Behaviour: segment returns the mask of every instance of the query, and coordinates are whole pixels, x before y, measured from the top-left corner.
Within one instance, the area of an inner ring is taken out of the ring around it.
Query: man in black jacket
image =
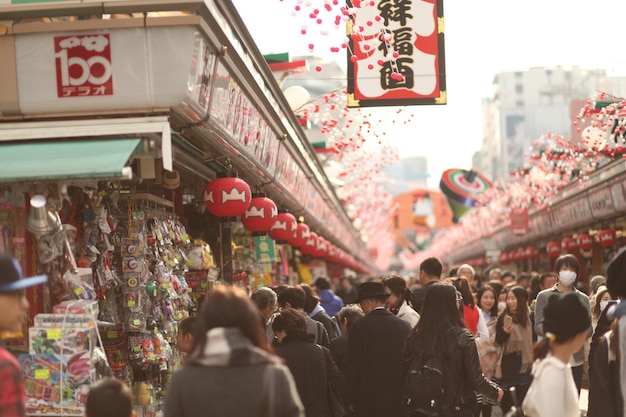
[[[429,286],[436,282],[439,282],[443,268],[441,261],[436,256],[424,259],[420,265],[419,276],[420,288],[412,292],[411,300],[414,310],[421,314],[421,310],[425,294]]]
[[[385,293],[384,285],[379,282],[366,282],[359,286],[358,301],[366,317],[354,322],[349,331],[348,346],[347,387],[348,405],[356,417],[400,417],[401,387],[401,362],[404,346],[410,329],[408,323],[400,319],[384,308],[389,294]]]

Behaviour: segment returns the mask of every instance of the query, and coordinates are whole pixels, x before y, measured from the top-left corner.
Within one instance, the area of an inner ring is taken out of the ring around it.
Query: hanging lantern
[[[274,201],[266,197],[264,193],[254,193],[249,207],[245,212],[241,220],[245,228],[251,232],[253,236],[263,236],[272,226],[277,218],[278,213],[278,209]]]
[[[289,242],[292,247],[298,248],[302,248],[305,244],[311,233],[309,226],[302,222],[299,222],[297,225],[295,234]]]
[[[317,247],[318,235],[314,232],[310,232],[309,237],[304,244],[301,249],[301,253],[310,255],[315,251]]]
[[[610,229],[604,229],[599,231],[597,235],[599,244],[604,247],[610,247],[615,245],[617,240],[616,232],[614,230]]]
[[[578,247],[577,243],[575,239],[571,237],[565,237],[561,242],[561,248],[563,252],[571,253],[577,250]]]
[[[292,239],[297,229],[297,221],[295,217],[291,214],[286,212],[279,212],[276,219],[267,234],[279,244],[283,244],[288,243],[289,240]]]
[[[208,183],[204,195],[205,204],[208,211],[212,214],[221,218],[222,221],[236,221],[237,217],[243,215],[250,205],[252,197],[249,185],[243,180],[239,178],[232,172],[227,174],[220,174],[218,178]]]
[[[526,252],[525,248],[518,248],[516,252],[515,260],[518,261],[526,260]]]
[[[592,236],[588,234],[579,234],[577,237],[577,243],[579,248],[584,251],[592,250],[594,241]]]
[[[330,262],[334,262],[335,258],[336,260],[336,255],[338,250],[336,247],[336,246],[331,243],[329,243],[328,251],[325,257],[326,260]]]
[[[547,253],[549,257],[554,258],[558,257],[561,253],[561,243],[557,241],[551,241],[547,243],[546,247]]]
[[[498,256],[498,263],[500,264],[504,264],[508,263],[508,252],[501,252]]]
[[[322,237],[318,237],[316,248],[312,253],[311,255],[314,257],[325,257],[328,253],[328,247],[329,243],[326,239]]]
[[[535,246],[527,246],[525,250],[525,255],[526,259],[537,259],[539,256],[539,251],[537,247]]]

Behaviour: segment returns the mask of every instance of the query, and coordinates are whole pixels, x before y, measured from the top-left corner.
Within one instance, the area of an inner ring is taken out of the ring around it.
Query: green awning
[[[52,141],[8,143],[0,143],[0,182],[28,181],[57,179],[116,178],[124,176],[123,170],[136,148],[140,142],[140,138],[111,139]]]

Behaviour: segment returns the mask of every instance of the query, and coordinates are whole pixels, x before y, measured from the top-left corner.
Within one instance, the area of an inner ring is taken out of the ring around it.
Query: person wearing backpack
[[[496,384],[486,378],[482,372],[474,339],[471,333],[466,329],[456,305],[456,289],[448,283],[436,283],[431,285],[425,296],[420,320],[410,333],[404,350],[402,367],[403,403],[406,417],[473,417],[476,406],[476,391],[486,397],[499,402],[505,394]]]

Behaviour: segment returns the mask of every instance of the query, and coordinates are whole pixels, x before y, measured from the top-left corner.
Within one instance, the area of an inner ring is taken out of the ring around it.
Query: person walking
[[[415,365],[432,356],[440,357],[444,382],[443,397],[436,413],[437,417],[473,417],[476,406],[476,391],[494,401],[500,401],[504,393],[496,384],[486,378],[482,372],[474,339],[470,332],[465,327],[456,304],[456,289],[448,283],[438,283],[431,286],[425,297],[420,320],[415,328],[411,330],[403,353],[402,370],[402,377],[403,384]]]
[[[489,338],[477,338],[476,341],[481,367],[486,378],[492,379],[495,372],[495,366],[498,356],[498,349],[495,344],[496,328],[498,317],[498,307],[497,305],[498,295],[495,289],[489,285],[485,285],[478,290],[477,295],[477,305],[480,309],[487,326]],[[496,403],[488,399],[480,394],[477,394],[477,400],[483,417],[491,417],[493,405]]]
[[[408,288],[405,279],[397,275],[392,275],[385,277],[382,281],[386,292],[390,293],[388,300],[388,310],[398,317],[408,322],[411,328],[415,326],[419,320],[420,316],[408,303],[410,300],[411,292]]]
[[[319,297],[321,306],[325,309],[329,316],[334,317],[341,309],[344,305],[344,301],[331,290],[330,281],[325,277],[318,277],[314,283],[314,287],[318,297]]]
[[[284,359],[293,376],[301,399],[305,409],[306,417],[329,417],[331,412],[328,387],[331,382],[341,394],[345,392],[345,379],[338,369],[332,358],[329,350],[313,342],[313,335],[306,333],[306,321],[302,313],[294,309],[285,309],[276,316],[272,324],[273,329],[280,344],[275,349],[276,353]]]
[[[419,268],[419,281],[421,288],[414,290],[411,297],[411,303],[415,311],[421,314],[422,305],[425,294],[429,287],[440,280],[443,269],[442,261],[435,257],[429,257],[422,261]]]
[[[328,348],[330,345],[330,341],[328,333],[325,327],[321,322],[314,320],[305,312],[306,300],[307,296],[305,290],[300,286],[287,286],[278,293],[278,304],[281,309],[294,308],[297,310],[306,314],[307,328],[307,332],[314,335],[314,342]]]
[[[555,270],[558,275],[558,282],[551,288],[541,291],[537,296],[535,310],[535,323],[534,327],[535,331],[538,336],[545,336],[545,331],[543,327],[544,317],[544,309],[547,303],[549,296],[556,293],[574,293],[579,297],[582,303],[587,309],[589,317],[589,327],[587,331],[587,338],[591,337],[593,333],[593,328],[591,324],[591,315],[589,299],[587,295],[580,291],[574,286],[580,270],[580,266],[576,257],[571,254],[563,254],[555,262]],[[573,354],[570,362],[572,371],[578,392],[579,394],[582,387],[584,355],[584,346]]]
[[[323,325],[327,332],[329,340],[331,341],[338,336],[339,328],[335,320],[329,316],[325,309],[320,302],[320,298],[319,297],[312,287],[307,284],[298,284],[305,292],[306,297],[304,310],[310,318],[323,324]]]
[[[528,309],[528,292],[522,287],[516,285],[508,291],[506,301],[506,309],[499,315],[496,327],[496,343],[500,348],[499,358],[496,364],[494,377],[499,380],[500,384],[506,391],[501,407],[505,414],[514,404],[508,389],[515,386],[519,401],[522,401],[530,383],[530,373],[533,359],[532,354],[533,347],[532,332]]]
[[[401,383],[401,356],[409,330],[408,324],[385,309],[385,304],[389,296],[381,282],[365,282],[358,287],[358,301],[366,317],[354,322],[349,330],[348,347],[347,392],[347,401],[349,409],[354,412],[355,417],[400,417]]]
[[[330,346],[330,350],[334,360],[341,373],[345,376],[347,375],[347,358],[348,338],[349,330],[355,321],[364,317],[363,311],[359,305],[355,304],[349,304],[341,309],[337,315],[337,319],[340,327],[341,335],[331,341]]]
[[[260,287],[253,292],[250,297],[256,306],[260,313],[263,321],[267,340],[270,345],[274,342],[275,337],[271,325],[273,318],[276,313],[278,307],[277,302],[277,293],[269,287]]]
[[[535,362],[533,366],[533,380],[522,405],[523,411],[527,417],[579,417],[578,394],[573,375],[571,371],[570,359],[572,355],[583,347],[591,321],[588,310],[588,301],[585,306],[579,295],[572,292],[561,294],[557,292],[551,294],[542,310],[542,328],[545,336],[535,344],[534,351]]]
[[[47,275],[40,275],[28,278],[23,277],[22,270],[17,260],[6,254],[0,253],[0,331],[17,333],[22,331],[29,305],[24,292],[26,288],[41,284],[47,281]],[[0,417],[25,417],[25,393],[21,367],[16,357],[3,347],[0,346]]]
[[[305,417],[304,409],[291,373],[278,357],[272,354],[260,319],[258,310],[243,291],[234,287],[220,286],[208,291],[198,317],[195,339],[195,348],[181,369],[175,372],[168,387],[165,402],[164,417],[220,417],[224,416],[277,417]]]

